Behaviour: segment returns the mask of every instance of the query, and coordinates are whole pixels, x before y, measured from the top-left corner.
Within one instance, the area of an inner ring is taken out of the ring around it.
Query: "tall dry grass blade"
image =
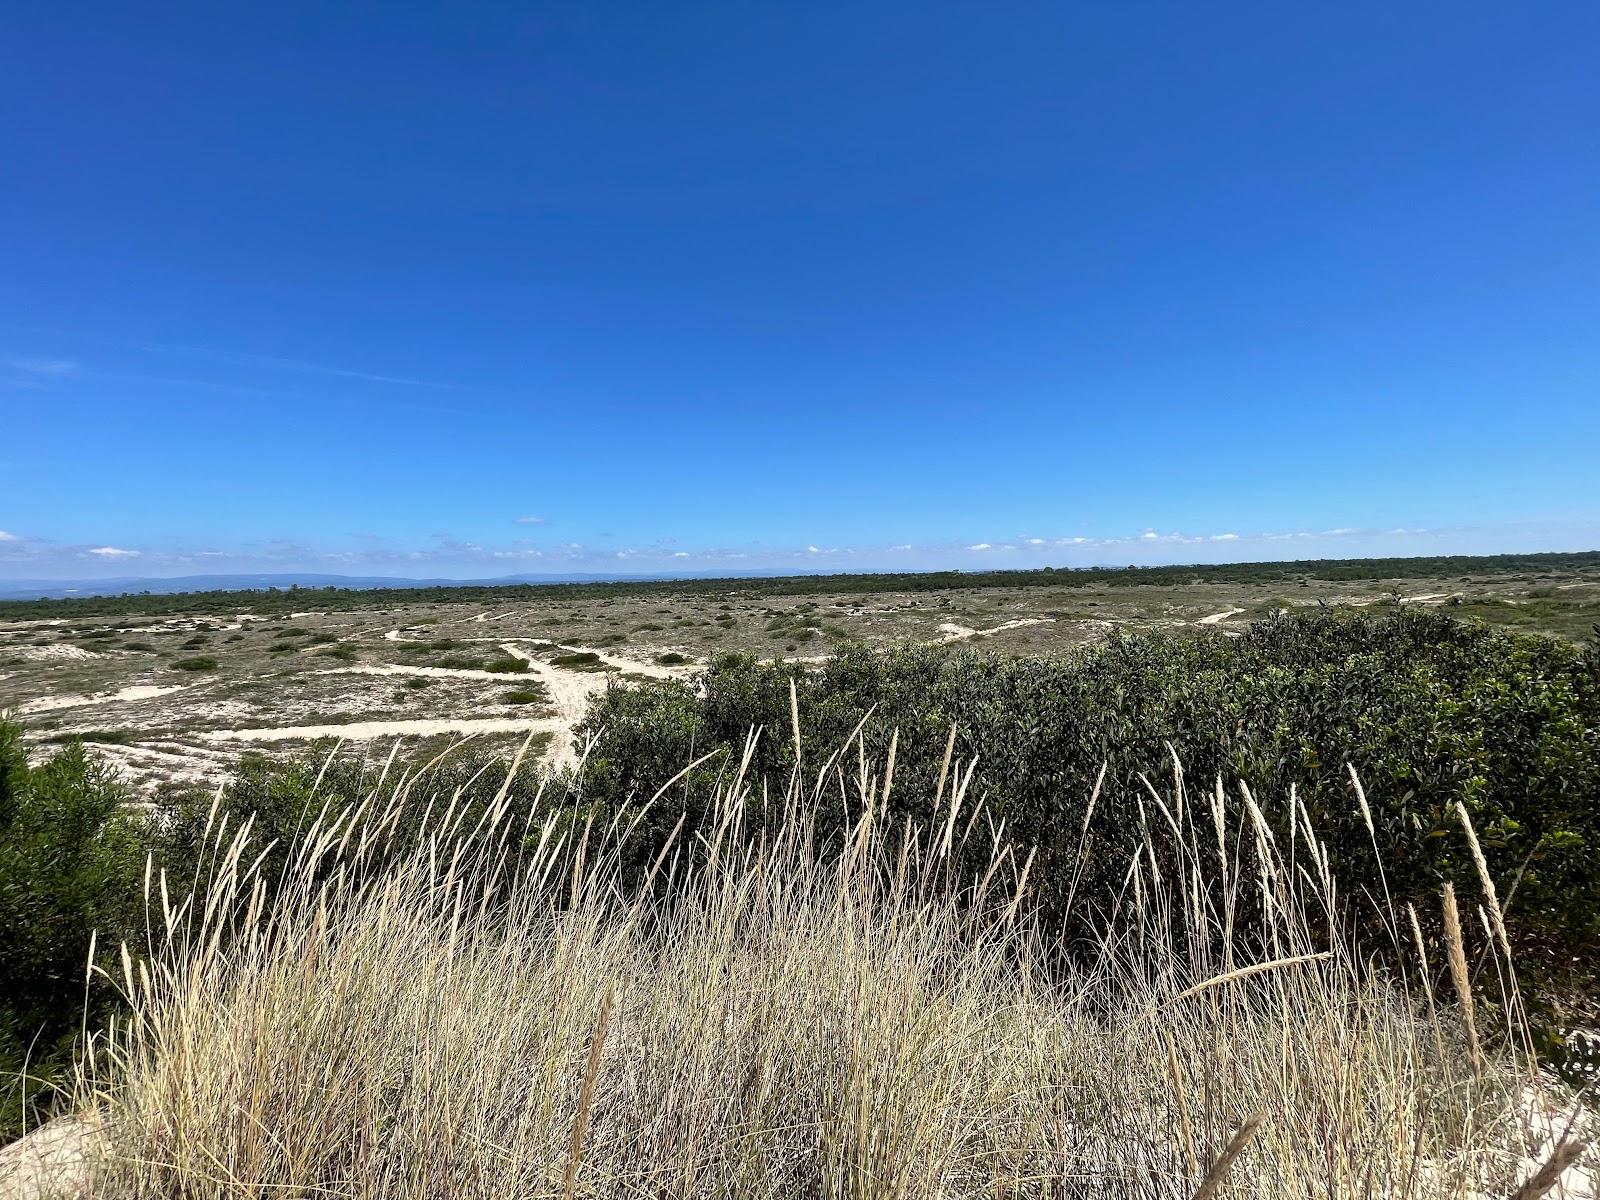
[[[1543,1165],[1510,1196],[1510,1200],[1538,1200],[1554,1188],[1566,1172],[1579,1161],[1588,1148],[1588,1142],[1577,1140],[1563,1140],[1553,1150]]]
[[[1414,906],[1409,902],[1405,905],[1418,958],[1423,984],[1423,991],[1429,1014],[1429,1024],[1440,1062],[1445,1061],[1445,1052],[1434,995],[1434,986],[1424,938],[1419,919]]]
[[[1172,1081],[1174,1096],[1177,1103],[1181,1142],[1190,1177],[1200,1177],[1199,1162],[1193,1139],[1193,1121],[1187,1097],[1187,1091],[1175,1044],[1169,1031],[1163,1028],[1162,1035],[1167,1053],[1168,1074]]]
[[[1467,967],[1459,912],[1453,884],[1446,882],[1442,891],[1442,912],[1448,961],[1453,985],[1456,992],[1463,1022],[1468,1036],[1475,1076],[1482,1074],[1484,1059],[1476,1027],[1473,998]]]
[[[1209,1200],[1217,1194],[1233,1168],[1235,1162],[1258,1131],[1264,1118],[1258,1115],[1247,1119],[1234,1134],[1194,1194],[1192,1200]]]
[[[591,1037],[589,1051],[579,1093],[577,1110],[573,1122],[563,1183],[563,1196],[570,1200],[576,1195],[576,1185],[591,1115],[596,1082],[615,997],[614,985],[606,991]]]
[[[1464,804],[1457,800],[1456,808],[1459,819],[1465,832],[1492,920],[1495,937],[1505,958],[1508,971],[1514,967],[1514,960],[1497,891],[1475,829]]]
[[[1178,1003],[1215,987],[1269,971],[1300,964],[1332,959],[1332,951],[1322,951],[1262,962],[1243,967],[1209,978],[1182,991],[1164,1003],[1169,1006]]]

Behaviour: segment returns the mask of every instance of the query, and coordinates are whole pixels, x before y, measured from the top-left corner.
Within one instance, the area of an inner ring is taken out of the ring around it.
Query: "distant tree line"
[[[1600,569],[1600,551],[1508,555],[1308,560],[1281,562],[977,571],[836,574],[599,582],[440,585],[382,588],[298,587],[176,593],[145,593],[63,599],[0,601],[0,620],[102,616],[163,616],[175,614],[288,613],[312,603],[329,611],[385,609],[421,604],[478,603],[488,605],[652,597],[775,597],[904,592],[924,593],[958,589],[1177,586],[1207,583],[1246,585],[1312,581],[1380,583],[1384,581]]]

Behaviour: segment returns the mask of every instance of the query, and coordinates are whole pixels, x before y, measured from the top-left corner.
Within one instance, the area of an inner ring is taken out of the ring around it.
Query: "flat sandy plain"
[[[144,791],[168,782],[214,785],[244,750],[285,757],[333,737],[385,756],[397,736],[416,750],[469,735],[490,748],[519,743],[531,732],[545,763],[572,761],[572,728],[597,690],[650,677],[691,677],[710,657],[729,651],[818,662],[840,643],[973,643],[1002,654],[1047,655],[1105,637],[1112,629],[1153,629],[1236,634],[1276,610],[1308,605],[1435,605],[1498,625],[1581,640],[1600,619],[1600,555],[1543,567],[1367,579],[1282,578],[1259,582],[1205,580],[1152,584],[1081,580],[932,590],[828,591],[825,583],[717,586],[703,581],[641,594],[629,588],[507,588],[503,604],[453,601],[447,591],[426,602],[386,605],[384,592],[362,593],[358,603],[318,607],[319,590],[275,596],[219,613],[214,599],[186,612],[167,597],[148,614],[88,615],[10,604],[0,622],[0,706],[22,721],[34,744],[84,737]]]

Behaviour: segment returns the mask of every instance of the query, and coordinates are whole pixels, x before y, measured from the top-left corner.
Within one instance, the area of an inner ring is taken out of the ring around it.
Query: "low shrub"
[[[1466,888],[1476,873],[1457,836],[1461,807],[1479,827],[1493,876],[1517,887],[1509,921],[1515,944],[1554,986],[1595,986],[1600,944],[1600,653],[1544,637],[1499,632],[1434,611],[1406,610],[1375,618],[1346,610],[1301,612],[1258,623],[1238,640],[1216,635],[1120,635],[1058,658],[1007,658],[947,647],[847,648],[815,669],[730,655],[716,659],[697,684],[663,679],[599,695],[576,736],[596,739],[584,771],[583,794],[610,807],[651,795],[692,760],[718,748],[727,751],[681,779],[650,815],[663,832],[682,814],[696,827],[725,762],[739,759],[749,729],[764,728],[749,769],[778,775],[792,767],[790,687],[798,698],[805,761],[820,768],[870,710],[865,749],[881,759],[899,733],[892,815],[913,819],[912,798],[933,792],[951,730],[953,760],[971,763],[975,793],[986,795],[1015,845],[1036,848],[1045,903],[1063,901],[1070,886],[1111,903],[1123,885],[1118,852],[1141,833],[1139,815],[1125,806],[1085,810],[1100,770],[1123,796],[1182,767],[1192,795],[1241,779],[1263,794],[1295,794],[1324,827],[1330,861],[1358,894],[1431,895],[1446,880]],[[1104,851],[1075,876],[1069,868],[1088,820],[1087,837]],[[1349,780],[1350,765],[1365,779],[1370,831]],[[1285,810],[1270,814],[1280,837],[1295,836]]]
[[[550,659],[554,665],[570,668],[585,668],[602,666],[603,662],[598,653],[587,651],[558,654]]]
[[[85,750],[79,734],[47,758],[30,763],[18,725],[0,721],[0,982],[0,1140],[39,1119],[39,1106],[49,1104],[54,1081],[72,1065],[74,1039],[85,1019],[93,1027],[102,1021],[115,997],[99,976],[86,989],[85,968],[94,931],[99,930],[100,961],[110,968],[119,941],[138,932],[141,881],[146,850],[154,838],[110,770]]]

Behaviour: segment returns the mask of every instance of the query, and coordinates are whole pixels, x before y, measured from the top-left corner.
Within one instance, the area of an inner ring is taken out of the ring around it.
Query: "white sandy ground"
[[[19,658],[36,661],[45,660],[88,660],[97,659],[104,656],[74,645],[66,644],[54,644],[45,646],[21,646],[9,648],[8,652]]]
[[[89,1181],[90,1163],[102,1151],[101,1132],[93,1114],[61,1116],[0,1150],[0,1200],[54,1200],[82,1196]],[[1549,1092],[1529,1087],[1523,1096],[1523,1121],[1535,1145],[1516,1172],[1522,1180],[1528,1180],[1540,1169],[1565,1132],[1582,1141],[1594,1138],[1593,1120],[1580,1113],[1571,1121],[1572,1109]],[[1592,1150],[1566,1171],[1547,1196],[1552,1200],[1597,1200],[1600,1196],[1600,1167]],[[1459,1191],[1460,1200],[1494,1200],[1480,1192]],[[1435,1174],[1425,1162],[1423,1174]]]
[[[1032,617],[1015,619],[988,629],[977,629],[946,621],[938,627],[944,636],[936,640],[934,644],[944,644],[992,636],[1013,629],[1045,623],[1054,623],[1055,618]]]
[[[1195,624],[1207,626],[1214,626],[1219,624],[1223,621],[1246,610],[1242,608],[1231,608],[1226,610],[1200,618]]]
[[[134,685],[112,692],[40,698],[23,703],[19,710],[23,715],[106,703],[137,701],[154,698],[182,691],[193,685]]]
[[[543,639],[472,638],[467,640],[497,643],[500,651],[527,664],[526,673],[512,674],[475,669],[391,664],[370,664],[333,668],[316,674],[449,678],[506,686],[528,678],[537,679],[547,690],[551,704],[537,716],[482,718],[427,718],[229,728],[194,733],[184,744],[101,744],[96,748],[119,768],[143,771],[158,768],[165,777],[180,782],[216,782],[227,760],[222,752],[192,745],[339,738],[357,742],[380,738],[511,732],[548,732],[554,735],[545,759],[549,766],[575,765],[578,755],[572,730],[584,716],[594,695],[608,687],[609,672],[574,670],[542,660],[531,648],[596,654],[600,662],[615,671],[654,678],[685,677],[697,669],[693,662],[676,668]],[[23,704],[22,712],[31,714],[113,703],[134,703],[166,696],[198,685],[144,685],[109,692],[41,698]],[[47,658],[90,658],[99,656],[72,646],[31,647]],[[388,641],[422,640],[408,637],[405,629],[390,629],[383,636]],[[502,618],[485,613],[482,620]]]
[[[1440,604],[1454,596],[1465,596],[1460,592],[1438,592],[1399,597],[1399,604]],[[1369,597],[1361,599],[1333,599],[1331,603],[1355,607],[1364,607],[1387,602],[1391,597]]]
[[[405,719],[364,721],[339,724],[259,727],[205,731],[193,736],[206,743],[261,742],[339,738],[349,741],[364,741],[378,738],[514,732],[547,732],[554,735],[545,761],[555,768],[574,764],[579,754],[572,731],[587,711],[590,699],[608,686],[610,676],[606,672],[574,670],[543,661],[524,647],[539,646],[575,653],[582,649],[540,639],[518,639],[498,643],[500,651],[527,664],[527,672],[515,675],[474,669],[380,664],[334,668],[317,674],[404,676],[467,679],[505,685],[530,676],[545,686],[554,715],[534,717]],[[604,664],[619,671],[666,679],[694,671],[692,664],[676,669],[592,650]],[[384,634],[389,641],[406,640],[398,629]]]

